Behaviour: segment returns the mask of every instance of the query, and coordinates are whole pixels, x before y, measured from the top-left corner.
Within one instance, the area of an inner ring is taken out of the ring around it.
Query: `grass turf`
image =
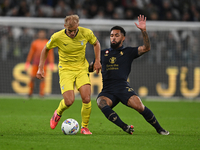
[[[133,124],[135,128],[135,131],[133,135],[127,134],[118,127],[106,119],[97,106],[95,100],[92,100],[92,111],[89,126],[89,128],[93,134],[91,135],[83,135],[79,133],[76,135],[64,135],[61,130],[60,127],[63,121],[68,118],[73,118],[77,120],[80,126],[81,120],[80,112],[81,108],[81,101],[77,99],[69,109],[64,112],[57,127],[53,130],[49,127],[49,121],[60,101],[45,99],[41,100],[37,98],[34,98],[30,100],[15,98],[17,99],[0,98],[0,150],[61,150],[65,149],[72,150],[70,149],[80,150],[98,150],[102,149],[107,150],[117,150],[121,149],[128,150],[136,149],[145,150],[189,150],[198,150],[200,147],[200,102],[195,102],[181,101],[177,102],[151,101],[144,101],[143,103],[152,110],[161,125],[166,129],[170,131],[170,136],[165,136],[159,135],[152,126],[147,123],[141,115],[132,109],[120,104],[114,108],[123,121],[129,124]]]

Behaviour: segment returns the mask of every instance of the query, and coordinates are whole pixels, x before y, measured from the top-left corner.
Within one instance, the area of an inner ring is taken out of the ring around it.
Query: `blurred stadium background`
[[[15,0],[0,0],[1,4],[0,13],[0,66],[1,70],[0,79],[0,95],[27,95],[28,91],[28,83],[30,79],[29,74],[31,72],[26,72],[24,67],[27,55],[32,41],[36,38],[36,34],[38,30],[43,29],[47,32],[47,39],[55,32],[63,28],[64,20],[65,15],[74,14],[80,15],[80,26],[86,27],[92,29],[99,40],[101,44],[102,49],[106,48],[110,46],[109,37],[110,28],[115,25],[119,25],[125,28],[127,34],[124,46],[137,46],[142,45],[143,41],[141,33],[134,24],[137,20],[137,16],[140,14],[147,16],[147,30],[151,43],[151,51],[134,61],[132,67],[132,71],[129,77],[130,84],[139,95],[144,98],[149,97],[170,98],[174,97],[190,99],[195,99],[200,98],[200,14],[200,0],[146,0],[142,1],[138,0],[115,0],[111,1],[101,0],[57,0],[23,0],[19,1]],[[57,64],[58,60],[57,50],[55,48],[55,67],[53,72],[47,70],[46,83],[47,85],[45,90],[47,95],[59,95],[60,93]],[[92,90],[92,95],[97,95],[101,89],[101,77],[94,74],[91,74]],[[94,53],[91,45],[87,46],[86,57],[90,63],[94,58]],[[34,93],[38,93],[37,83]]]

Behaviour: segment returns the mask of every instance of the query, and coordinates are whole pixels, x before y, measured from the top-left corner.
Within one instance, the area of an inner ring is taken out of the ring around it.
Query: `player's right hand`
[[[36,76],[38,79],[43,80],[44,78],[44,70],[42,69],[38,69]]]

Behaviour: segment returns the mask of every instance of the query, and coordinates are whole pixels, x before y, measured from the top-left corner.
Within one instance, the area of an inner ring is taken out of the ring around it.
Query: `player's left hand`
[[[146,30],[146,17],[143,16],[145,15],[140,15],[139,17],[138,15],[138,20],[139,24],[135,23],[135,24],[137,27],[138,28],[141,30]]]
[[[96,70],[96,74],[98,74],[99,73],[101,69],[101,65],[100,61],[95,61],[94,66],[94,70]]]

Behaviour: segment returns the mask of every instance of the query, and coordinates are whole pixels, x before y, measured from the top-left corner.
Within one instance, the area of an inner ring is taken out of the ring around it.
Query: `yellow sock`
[[[65,105],[65,103],[64,99],[62,99],[59,104],[58,108],[57,109],[57,113],[60,117],[64,111],[69,108],[69,107]]]
[[[81,111],[82,121],[81,126],[84,127],[88,127],[90,115],[91,113],[91,100],[90,102],[86,104],[87,103],[82,103],[82,107]]]

